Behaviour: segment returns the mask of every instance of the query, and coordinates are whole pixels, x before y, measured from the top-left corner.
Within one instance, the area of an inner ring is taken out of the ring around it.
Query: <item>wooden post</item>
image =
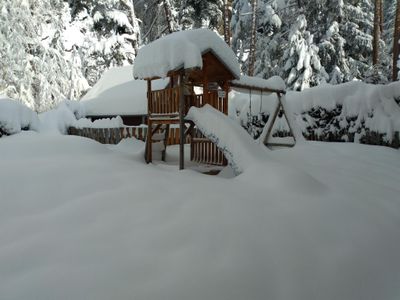
[[[146,144],[145,155],[145,159],[147,163],[153,162],[152,161],[152,124],[151,119],[152,105],[152,92],[151,94],[152,89],[151,84],[151,80],[147,80],[147,89],[148,107],[148,111],[147,126],[148,124],[147,133]]]
[[[184,169],[184,148],[185,138],[184,131],[185,133],[184,118],[184,109],[185,105],[184,100],[184,92],[185,76],[184,72],[180,75],[179,86],[179,119],[180,137],[179,158],[179,169],[182,170]]]
[[[224,88],[225,94],[223,106],[223,113],[227,115],[228,115],[228,104],[229,100],[228,102],[229,85],[228,81],[225,81],[224,84]]]
[[[209,91],[208,86],[209,84],[208,79],[206,75],[204,75],[203,82],[203,105],[208,104],[209,102]]]

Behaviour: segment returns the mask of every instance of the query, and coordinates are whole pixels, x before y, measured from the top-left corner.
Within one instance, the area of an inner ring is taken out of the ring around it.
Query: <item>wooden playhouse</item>
[[[135,61],[134,78],[147,80],[147,94],[148,102],[147,123],[148,127],[146,145],[145,158],[147,162],[152,162],[153,150],[153,143],[163,143],[162,158],[164,160],[170,126],[180,126],[179,168],[184,169],[184,145],[186,141],[190,141],[190,159],[200,163],[219,165],[226,165],[226,160],[222,152],[208,139],[203,135],[193,122],[186,119],[186,115],[192,106],[201,107],[208,104],[224,114],[228,114],[228,96],[230,88],[250,89],[273,93],[277,93],[279,100],[281,95],[285,93],[283,89],[270,88],[267,81],[260,79],[253,80],[247,76],[245,81],[241,76],[238,62],[233,52],[226,43],[213,32],[206,29],[193,30],[177,32],[164,37],[141,48]],[[154,91],[152,82],[161,78],[169,78],[169,84],[166,88]]]

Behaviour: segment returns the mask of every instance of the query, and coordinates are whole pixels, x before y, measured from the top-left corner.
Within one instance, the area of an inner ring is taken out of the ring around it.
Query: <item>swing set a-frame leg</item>
[[[278,93],[278,103],[276,108],[273,114],[273,116],[268,128],[264,139],[263,142],[264,145],[268,145],[268,140],[272,132],[273,126],[275,122],[280,110],[282,109],[283,115],[284,115],[290,131],[290,133],[292,136],[294,140],[294,143],[296,143],[296,139],[294,134],[290,123],[283,105],[282,102],[280,93]]]

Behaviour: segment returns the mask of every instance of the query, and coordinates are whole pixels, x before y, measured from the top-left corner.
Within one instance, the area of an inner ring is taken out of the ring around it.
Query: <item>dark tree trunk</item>
[[[170,33],[174,32],[173,19],[171,10],[171,6],[169,0],[162,0],[163,3],[165,14],[166,19],[167,23],[168,32]]]
[[[384,29],[384,0],[380,0],[380,32],[382,36]]]
[[[396,14],[394,28],[393,48],[392,79],[394,81],[398,80],[398,69],[397,65],[399,54],[399,48],[400,28],[400,0],[397,0]]]
[[[223,22],[224,28],[224,39],[227,44],[230,45],[230,34],[231,36],[230,29],[230,15],[229,2],[228,0],[224,0],[224,24]]]
[[[254,72],[255,58],[256,35],[256,25],[257,17],[256,13],[257,9],[257,0],[253,0],[252,3],[252,19],[251,38],[250,44],[249,63],[248,74],[249,76],[253,76]]]
[[[374,65],[378,64],[379,56],[379,43],[380,39],[381,15],[381,11],[382,5],[381,0],[375,0],[374,18],[373,39],[373,65]]]

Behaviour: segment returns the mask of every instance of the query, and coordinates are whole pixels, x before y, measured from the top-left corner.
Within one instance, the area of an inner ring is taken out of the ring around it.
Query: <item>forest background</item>
[[[111,67],[132,64],[140,46],[175,31],[196,28],[209,28],[219,33],[237,54],[243,73],[265,78],[277,75],[282,77],[290,90],[302,90],[324,83],[337,84],[354,80],[360,80],[371,83],[385,83],[397,79],[398,43],[400,28],[400,4],[393,0],[178,0],[0,0],[0,93],[19,100],[38,112],[49,110],[65,99],[77,100],[99,79],[103,72]]]

